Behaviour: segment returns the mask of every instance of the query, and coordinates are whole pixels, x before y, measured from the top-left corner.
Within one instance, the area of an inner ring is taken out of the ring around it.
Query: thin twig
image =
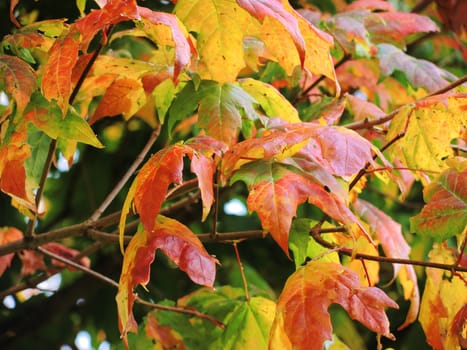
[[[219,186],[220,174],[218,171],[216,176],[215,193],[214,203],[213,214],[213,220],[211,236],[212,239],[215,239],[217,235],[218,214],[219,210]]]
[[[244,288],[245,293],[245,297],[248,302],[250,299],[250,298],[247,281],[245,274],[244,267],[241,260],[238,248],[237,242],[233,242],[232,244],[234,249],[241,276]]]
[[[206,314],[201,313],[193,309],[163,305],[149,302],[137,297],[135,301],[140,304],[156,309],[163,311],[177,312],[178,313],[189,315],[199,318],[207,320],[211,322],[219,328],[224,329],[225,325],[218,320]]]
[[[434,0],[422,0],[414,6],[411,11],[413,13],[419,13],[421,12],[430,5],[433,1]]]
[[[98,219],[108,207],[128,181],[142,162],[159,136],[161,128],[159,124],[153,131],[145,146],[138,155],[131,166],[129,168],[117,184],[101,204],[95,211],[90,218],[91,221],[94,221]]]
[[[104,275],[93,270],[61,256],[51,252],[41,247],[39,247],[36,249],[45,255],[62,262],[67,265],[71,266],[76,269],[88,274],[116,288],[120,285],[112,279]],[[176,307],[167,306],[153,303],[145,301],[137,296],[136,301],[137,303],[161,310],[176,312],[191,315],[200,318],[205,319],[213,323],[217,326],[223,329],[225,326],[219,321],[208,315],[199,312],[195,310],[188,309]]]
[[[323,239],[320,234],[318,226],[318,229],[313,228],[310,233],[317,243],[329,249],[338,249],[339,253],[344,255],[351,256],[357,259],[361,259],[375,261],[382,263],[402,264],[419,266],[435,268],[450,271],[467,272],[467,267],[433,262],[420,261],[416,260],[396,258],[392,258],[383,256],[378,256],[360,253],[355,253],[353,249],[338,246]]]

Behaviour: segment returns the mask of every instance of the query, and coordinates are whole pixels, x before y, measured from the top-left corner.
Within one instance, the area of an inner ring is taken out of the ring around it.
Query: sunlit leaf
[[[404,132],[405,136],[388,150],[389,154],[405,162],[406,166],[413,169],[426,170],[428,176],[435,178],[436,174],[429,171],[439,171],[446,168],[445,159],[453,156],[453,151],[450,145],[452,140],[461,136],[461,130],[465,126],[467,119],[467,111],[465,108],[467,101],[467,97],[462,94],[444,96],[444,103],[434,100],[429,100],[413,108],[406,107],[401,110],[390,123],[389,129],[386,138],[389,141],[399,134]]]
[[[392,300],[381,290],[375,287],[361,287],[357,274],[349,269],[334,263],[311,261],[305,266],[293,273],[287,281],[277,303],[277,313],[271,331],[270,349],[305,349],[309,350],[322,349],[325,341],[332,339],[332,327],[328,310],[329,306],[334,303],[340,304],[347,312],[351,318],[357,320],[374,332],[393,338],[390,332],[388,319],[384,311],[386,307],[398,308],[397,304]]]
[[[44,97],[50,101],[55,100],[65,115],[68,108],[69,99],[72,91],[71,77],[73,68],[77,61],[78,57],[79,42],[76,37],[76,35],[68,35],[56,40],[50,51],[48,60],[43,69],[41,86]]]

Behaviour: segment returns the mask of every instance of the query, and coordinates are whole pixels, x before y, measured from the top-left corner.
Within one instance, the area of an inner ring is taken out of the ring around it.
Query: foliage
[[[75,1],[80,15],[75,20],[39,19],[21,1],[10,0],[9,15],[16,28],[2,38],[0,50],[0,188],[4,195],[1,205],[10,216],[2,218],[0,233],[0,271],[4,296],[13,295],[19,306],[3,313],[0,325],[7,330],[1,341],[11,347],[28,344],[15,339],[21,328],[13,327],[16,314],[29,305],[47,305],[40,296],[24,301],[22,291],[59,272],[67,281],[61,290],[75,290],[76,298],[93,300],[78,270],[117,290],[109,329],[96,314],[92,322],[74,320],[74,328],[45,340],[41,346],[70,342],[77,327],[91,330],[95,342],[107,339],[127,348],[184,349],[323,349],[430,345],[436,349],[459,349],[466,346],[466,284],[467,184],[466,138],[467,116],[465,24],[451,8],[430,6],[420,15],[383,1],[327,2],[333,13],[325,13],[304,0],[295,7],[281,0],[177,0],[170,6],[130,0]],[[221,206],[233,199],[240,200],[250,213],[234,220]],[[440,31],[441,20],[457,32]],[[88,314],[100,313],[98,301]],[[60,162],[67,163],[69,174],[61,170]],[[112,336],[117,326],[122,343]]]

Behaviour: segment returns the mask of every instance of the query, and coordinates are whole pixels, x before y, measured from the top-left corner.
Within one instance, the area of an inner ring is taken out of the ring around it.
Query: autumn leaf
[[[467,225],[467,170],[464,165],[464,170],[452,168],[447,169],[436,180],[431,183],[424,189],[423,194],[425,202],[427,203],[419,214],[411,218],[411,230],[420,234],[429,236],[438,241],[442,241],[459,234],[464,230]],[[459,163],[466,164],[466,160],[459,160]]]
[[[0,230],[0,246],[7,244],[14,241],[21,240],[23,237],[23,233],[17,229],[13,227],[2,227]],[[5,271],[9,268],[14,256],[14,253],[10,253],[4,255],[0,257],[0,276],[2,276]]]
[[[75,35],[70,34],[56,40],[49,52],[49,58],[43,69],[41,87],[44,97],[50,101],[55,100],[65,116],[68,108],[69,99],[72,91],[71,77],[73,68],[78,59],[79,42]]]
[[[251,78],[248,78],[240,80],[240,86],[260,104],[267,116],[272,117],[276,117],[291,123],[301,122],[297,111],[290,102],[271,85]]]
[[[164,45],[168,45],[169,44],[175,48],[175,60],[173,76],[175,81],[177,80],[182,68],[189,65],[192,53],[196,55],[196,51],[192,42],[185,28],[178,18],[172,14],[152,11],[143,7],[138,7],[138,11],[142,18],[142,28],[148,33],[149,37],[157,43]],[[165,33],[157,28],[162,25],[166,27],[170,30],[170,38],[165,37],[162,33]]]
[[[465,108],[467,97],[463,94],[456,94],[451,96],[445,95],[436,99],[430,99],[419,104],[412,108],[408,107],[402,108],[391,122],[386,139],[390,140],[400,133],[405,133],[404,137],[388,150],[388,154],[403,161],[406,166],[412,169],[427,170],[427,175],[431,177],[436,176],[432,171],[440,171],[446,168],[445,160],[453,156],[453,151],[450,145],[452,140],[461,136],[461,130],[466,125],[467,113]]]
[[[296,213],[297,206],[306,201],[318,207],[331,217],[346,224],[358,224],[358,221],[345,204],[335,195],[327,191],[320,185],[301,175],[299,170],[287,165],[264,160],[260,160],[245,165],[232,176],[231,183],[240,180],[245,182],[249,188],[247,203],[249,211],[256,211],[260,218],[264,231],[268,231],[288,257],[288,238],[292,220]]]
[[[127,332],[137,332],[137,324],[132,313],[132,309],[136,296],[132,290],[139,284],[146,285],[149,281],[150,265],[154,259],[156,250],[160,249],[182,270],[196,283],[212,287],[215,277],[217,260],[208,254],[199,240],[191,230],[177,221],[163,216],[158,216],[151,231],[147,231],[141,226],[130,242],[125,252],[119,285],[119,289],[116,297],[119,317],[119,326],[124,342],[126,342]]]
[[[394,46],[389,44],[378,44],[378,54],[379,62],[382,74],[389,76],[395,72],[398,71],[402,72],[413,87],[418,88],[420,87],[425,89],[430,93],[434,92],[448,85],[449,81],[457,79],[454,75],[440,68],[431,62],[424,60],[415,58],[406,54],[402,51]]]
[[[331,304],[338,303],[345,309],[351,318],[357,320],[371,330],[387,337],[394,338],[389,329],[389,322],[383,310],[387,307],[398,308],[397,304],[392,300],[381,290],[375,287],[361,287],[358,277],[355,272],[338,264],[325,262],[317,262],[311,261],[305,266],[293,273],[287,281],[277,303],[276,316],[271,330],[270,349],[322,349],[325,341],[332,338],[332,328],[329,314],[327,310]]]
[[[150,232],[153,228],[155,220],[165,199],[170,184],[182,184],[183,159],[186,154],[191,160],[191,171],[198,176],[200,190],[203,202],[203,216],[206,216],[211,206],[213,198],[213,184],[214,160],[210,157],[216,152],[209,146],[216,144],[220,147],[220,143],[209,141],[209,138],[200,138],[206,142],[203,148],[198,144],[177,144],[164,148],[152,156],[146,163],[139,172],[130,189],[123,207],[120,223],[120,238],[122,239],[126,217],[130,209],[131,203],[133,203],[136,211],[140,216],[142,223],[146,231]]]
[[[385,255],[391,258],[409,259],[410,247],[402,235],[401,225],[379,209],[363,199],[357,199],[353,204],[354,208],[363,219],[369,224],[372,231],[380,243]],[[394,272],[394,277],[398,277],[404,291],[404,296],[406,300],[410,300],[410,307],[404,323],[398,329],[404,328],[415,321],[417,319],[420,302],[420,295],[418,287],[417,278],[413,266],[409,265],[405,265],[393,264]]]
[[[0,55],[0,86],[2,86],[7,94],[12,97],[16,103],[17,109],[17,113],[21,114],[28,103],[30,96],[37,87],[36,77],[32,68],[25,62],[17,57],[5,55]]]
[[[149,313],[147,319],[145,329],[147,336],[152,339],[159,344],[164,348],[175,348],[181,350],[186,350],[180,335],[177,333],[170,327],[166,325],[161,325],[159,319],[155,313]]]
[[[462,273],[448,276],[445,271],[431,268],[426,268],[427,277],[421,304],[419,319],[426,336],[428,342],[435,350],[460,349],[460,337],[452,337],[451,329],[458,322],[455,318],[457,314],[467,303],[467,296],[465,292],[465,273]],[[451,265],[455,263],[455,251],[439,244],[435,244],[429,255],[429,261],[447,264]]]
[[[354,116],[354,121],[365,120],[373,120],[382,118],[387,114],[380,109],[380,108],[371,102],[361,99],[352,95],[346,95],[346,99],[350,108],[350,109]]]
[[[259,25],[248,13],[234,2],[227,0],[179,0],[175,6],[174,13],[186,27],[188,31],[197,33],[197,48],[199,53],[198,72],[202,79],[211,79],[221,83],[234,81],[240,72],[246,65],[242,54],[243,50],[242,42],[245,35],[257,32]]]

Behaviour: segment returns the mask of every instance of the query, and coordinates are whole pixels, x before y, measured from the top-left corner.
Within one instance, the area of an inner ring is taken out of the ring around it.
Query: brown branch
[[[421,12],[429,6],[433,1],[434,0],[422,0],[414,6],[411,11],[413,13],[419,13]]]
[[[151,135],[146,144],[136,158],[132,164],[117,184],[101,204],[95,211],[90,218],[91,221],[94,221],[98,219],[108,207],[118,194],[130,178],[135,172],[146,156],[157,139],[160,133],[161,127],[159,124],[153,131]]]
[[[237,242],[233,242],[233,246],[235,253],[241,276],[244,288],[245,293],[245,297],[247,301],[250,301],[250,295],[249,293],[247,280],[246,278],[243,264],[241,260],[238,248]]]
[[[83,272],[96,278],[116,288],[119,288],[119,284],[112,279],[98,272],[77,263],[73,261],[51,252],[41,247],[38,247],[37,250],[45,255],[62,262],[65,264]],[[205,319],[211,322],[217,326],[223,329],[225,327],[223,323],[219,321],[208,315],[199,312],[195,310],[169,306],[157,304],[145,301],[137,296],[135,301],[140,304],[152,307],[160,310],[176,312],[191,315],[200,318]]]
[[[357,259],[362,259],[366,260],[377,261],[381,263],[386,263],[421,266],[451,271],[463,272],[467,272],[467,267],[440,263],[432,262],[421,261],[409,259],[393,258],[382,256],[378,256],[360,253],[357,253],[352,249],[338,246],[323,239],[320,232],[319,228],[314,227],[310,232],[311,235],[317,243],[329,249],[336,249],[339,253],[344,255],[351,256]]]

